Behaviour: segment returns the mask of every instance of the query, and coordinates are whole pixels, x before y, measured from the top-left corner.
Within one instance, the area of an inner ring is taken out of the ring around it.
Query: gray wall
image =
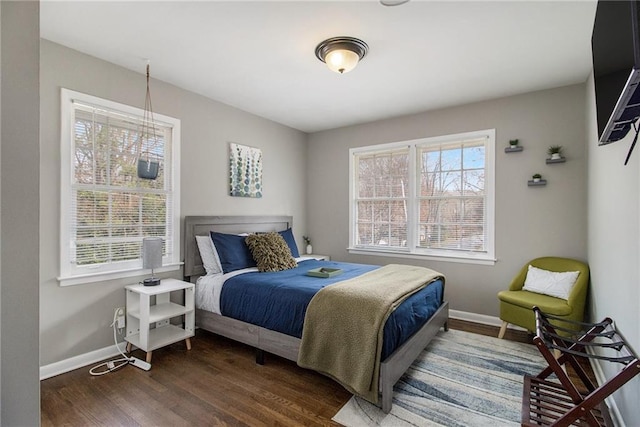
[[[588,254],[591,270],[591,287],[590,304],[593,321],[610,316],[637,352],[640,352],[640,249],[640,150],[637,146],[627,166],[622,165],[634,135],[631,131],[624,140],[604,146],[598,146],[593,74],[587,82],[586,122],[588,151],[588,195],[589,229]],[[636,425],[640,419],[640,407],[637,400],[640,395],[640,377],[636,377],[615,394],[616,405],[628,426]],[[619,371],[621,367],[602,361],[601,366],[607,379]]]
[[[405,261],[431,267],[447,275],[447,296],[454,310],[498,316],[497,294],[525,261],[540,255],[560,255],[589,260],[592,271],[591,304],[592,320],[611,315],[636,348],[640,348],[638,279],[640,275],[639,183],[639,151],[627,167],[621,167],[629,140],[596,149],[593,83],[577,85],[312,134],[306,149],[304,134],[158,81],[151,82],[155,110],[182,119],[182,215],[262,213],[293,214],[299,246],[302,233],[312,236],[316,253],[328,253],[335,259],[379,264],[402,261],[397,258],[349,255],[346,250],[348,243],[348,149],[353,147],[490,128],[497,129],[496,178],[496,252],[498,260],[494,267],[445,262]],[[43,365],[111,345],[110,322],[113,308],[124,304],[123,285],[132,280],[59,288],[58,283],[59,159],[59,90],[60,86],[142,107],[144,96],[144,76],[43,40],[41,44],[41,107],[42,123],[40,275],[41,279],[41,357]],[[13,262],[14,255],[2,250],[2,278],[2,425],[8,418],[7,404],[19,411],[38,402],[33,382],[17,386],[12,372],[29,365],[28,355],[37,353],[37,337],[25,341],[23,323],[19,331],[8,304],[15,304],[21,311],[19,321],[36,322],[38,294],[29,296],[28,282],[38,273]],[[227,145],[229,141],[263,148],[265,197],[259,200],[230,198],[227,194]],[[2,118],[2,190],[11,174],[28,179],[34,178],[6,160],[6,136],[16,127],[5,128],[15,117],[7,113],[5,87],[8,51],[2,36],[3,113]],[[640,417],[636,399],[640,392],[640,379],[636,379],[616,395],[616,402],[628,424]],[[4,208],[19,199],[2,191],[2,246],[15,248],[5,231],[22,223],[8,218]],[[557,143],[566,147],[567,164],[545,165],[546,146]],[[537,171],[550,181],[545,188],[528,188],[525,182]],[[521,153],[505,154],[503,149],[512,138],[519,138],[526,149]],[[17,282],[26,301],[13,294],[5,278],[20,273]],[[8,31],[5,19],[8,2],[2,2],[2,34]],[[31,32],[30,26],[14,22],[11,31]],[[21,254],[33,250],[31,243],[20,241]],[[32,212],[37,212],[37,200],[26,198]],[[38,162],[36,152],[25,164]],[[334,202],[326,204],[326,194]],[[604,367],[607,376],[614,372]]]
[[[151,93],[155,112],[181,119],[181,215],[241,215],[285,214],[294,216],[294,232],[300,246],[306,229],[305,188],[306,134],[159,81],[151,80]],[[40,299],[40,332],[41,366],[114,345],[110,325],[114,308],[125,304],[124,285],[137,282],[137,278],[74,286],[60,287],[56,279],[59,274],[60,134],[60,87],[66,88],[142,108],[144,104],[145,91],[144,62],[140,61],[140,73],[134,72],[42,39],[41,44],[41,176]],[[228,142],[234,142],[259,148],[263,151],[263,170],[264,196],[260,199],[228,197]],[[172,275],[180,279],[182,273],[178,272]]]
[[[584,84],[532,93],[322,132],[310,135],[308,150],[308,173],[309,189],[307,198],[309,233],[314,245],[314,252],[328,254],[338,260],[376,264],[399,262],[427,266],[443,273],[447,277],[446,294],[452,309],[491,316],[498,316],[497,292],[506,288],[513,275],[529,260],[538,256],[553,255],[586,259],[586,156],[584,114],[585,91]],[[496,128],[496,265],[490,266],[348,254],[348,149],[354,147],[478,130]],[[565,146],[566,163],[545,165],[546,149],[551,143]],[[546,187],[527,187],[527,182],[536,171],[549,181]],[[523,152],[506,154],[504,149],[513,138],[518,138],[524,147]],[[330,195],[332,203],[325,203],[326,195]]]
[[[40,422],[38,335],[39,331],[38,316],[39,294],[38,278],[39,148],[39,2],[8,2],[4,1],[0,3],[1,51],[1,162],[0,193],[1,213],[0,262],[2,266],[0,280],[1,307],[0,312],[0,334],[2,341],[0,352],[0,383],[1,387],[0,426],[37,426]]]

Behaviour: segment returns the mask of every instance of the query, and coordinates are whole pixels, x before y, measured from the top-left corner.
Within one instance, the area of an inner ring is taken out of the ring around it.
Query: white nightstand
[[[127,352],[131,352],[131,347],[135,346],[146,352],[146,361],[150,364],[153,350],[182,340],[186,341],[187,350],[191,349],[190,337],[194,336],[195,319],[194,300],[194,284],[174,279],[162,279],[159,286],[146,286],[139,284],[126,286],[126,330]],[[182,291],[184,295],[184,305],[170,302],[170,293]],[[171,324],[170,319],[183,316],[183,327]],[[155,296],[155,304],[151,304],[151,296]],[[150,327],[155,324],[155,328]]]

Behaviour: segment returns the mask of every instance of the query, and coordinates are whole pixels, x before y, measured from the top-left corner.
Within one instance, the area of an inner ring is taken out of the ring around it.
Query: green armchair
[[[585,263],[571,259],[555,257],[543,257],[532,260],[524,266],[510,284],[509,289],[498,293],[498,297],[500,305],[500,318],[503,322],[498,337],[503,338],[507,328],[508,324],[513,324],[524,328],[535,334],[536,328],[533,307],[538,306],[542,312],[564,318],[568,320],[582,322],[584,318],[584,313],[589,280],[589,268]],[[579,271],[579,274],[567,300],[546,295],[527,291],[522,289],[527,275],[529,265],[545,270],[557,272]],[[558,324],[563,327],[571,328],[571,324]]]

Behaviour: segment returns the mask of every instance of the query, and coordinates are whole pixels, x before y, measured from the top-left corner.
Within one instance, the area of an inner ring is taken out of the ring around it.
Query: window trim
[[[353,254],[392,257],[488,265],[494,265],[496,261],[495,250],[495,177],[495,129],[484,130],[424,138],[353,148],[349,149],[349,244],[347,251]],[[485,252],[475,252],[460,250],[436,249],[419,248],[415,243],[418,213],[417,192],[417,146],[440,144],[479,138],[488,138],[485,147],[485,219],[486,225],[485,236]],[[357,155],[395,149],[409,145],[409,191],[410,197],[408,203],[412,218],[407,224],[408,244],[406,249],[391,249],[380,247],[364,247],[355,245],[356,231],[355,223],[356,199],[355,159]]]
[[[71,230],[69,226],[71,218],[73,170],[73,155],[70,140],[73,136],[74,123],[73,102],[78,101],[107,109],[116,112],[137,117],[143,117],[144,110],[139,108],[127,105],[61,87],[61,111],[60,146],[61,150],[60,223],[60,240],[59,244],[60,268],[58,279],[60,286],[76,285],[142,275],[147,271],[142,269],[142,259],[123,262],[110,269],[103,270],[98,267],[90,266],[79,268],[72,265],[68,248],[71,240]],[[181,238],[180,221],[180,120],[154,112],[154,122],[162,124],[171,128],[171,162],[172,197],[173,211],[172,226],[174,235],[171,253],[163,258],[163,267],[154,271],[161,272],[178,270],[182,264],[180,260],[180,242]]]

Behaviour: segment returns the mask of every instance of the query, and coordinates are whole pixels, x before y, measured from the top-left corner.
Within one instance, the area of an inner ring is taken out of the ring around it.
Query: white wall
[[[587,82],[586,119],[588,154],[588,227],[589,231],[588,256],[591,268],[591,283],[590,306],[593,322],[610,316],[637,352],[640,352],[640,197],[640,144],[635,150],[627,166],[622,165],[634,135],[632,131],[623,140],[604,146],[598,146],[598,139],[593,78],[592,74]],[[628,427],[637,425],[640,418],[640,377],[636,377],[615,394],[615,403]],[[601,366],[608,379],[620,369],[620,365],[601,362]]]
[[[178,118],[181,122],[181,215],[262,215],[269,214],[292,215],[294,219],[294,232],[299,244],[306,229],[305,188],[306,134],[156,80],[151,80],[151,93],[155,112]],[[115,307],[125,305],[124,285],[137,282],[137,278],[61,288],[55,278],[59,275],[60,133],[60,87],[67,88],[143,108],[146,88],[144,72],[145,64],[141,59],[139,74],[48,41],[41,40],[41,176],[40,301],[40,342],[41,366],[114,345],[110,325]],[[264,194],[260,199],[228,197],[228,142],[234,142],[262,149]]]
[[[532,93],[322,132],[310,135],[308,151],[308,232],[313,241],[314,252],[329,254],[333,259],[372,264],[403,262],[430,267],[446,275],[446,296],[452,309],[498,317],[497,292],[507,287],[513,275],[530,259],[541,256],[554,255],[586,260],[586,154],[584,118],[584,84],[567,87]],[[479,130],[496,128],[496,265],[489,266],[348,254],[348,149],[354,147]],[[566,163],[546,165],[546,148],[554,143],[565,146]],[[549,181],[546,187],[527,187],[527,182],[536,171]],[[519,138],[524,152],[506,154],[504,150],[509,140]]]
[[[0,279],[1,308],[0,313],[0,334],[2,341],[0,356],[0,381],[1,387],[0,426],[37,426],[40,422],[40,394],[38,367],[38,339],[39,325],[38,321],[39,289],[38,277],[39,153],[39,2],[1,2],[1,101],[1,186],[0,198],[2,215],[1,219],[0,260],[2,267]]]

